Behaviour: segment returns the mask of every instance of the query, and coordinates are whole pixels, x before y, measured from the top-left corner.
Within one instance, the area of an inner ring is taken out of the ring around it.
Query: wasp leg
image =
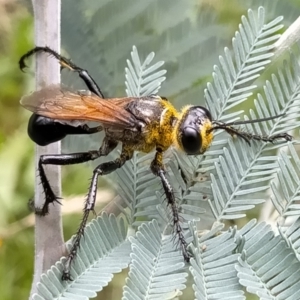
[[[172,212],[173,218],[173,223],[175,236],[177,236],[182,252],[185,261],[189,262],[191,256],[187,249],[187,245],[180,222],[178,210],[174,194],[173,189],[166,177],[166,172],[164,168],[163,162],[163,158],[162,153],[164,152],[160,149],[157,150],[155,157],[151,164],[151,169],[154,174],[160,178],[163,186],[164,191],[166,195],[167,200]]]
[[[123,147],[120,157],[112,161],[103,163],[99,165],[94,169],[92,178],[85,203],[84,210],[83,218],[81,222],[78,230],[72,247],[65,263],[62,278],[62,280],[72,280],[70,273],[71,264],[75,257],[77,252],[78,247],[80,246],[80,242],[81,238],[84,234],[84,230],[88,219],[89,213],[94,210],[95,203],[96,199],[98,179],[99,176],[107,175],[108,174],[123,166],[126,161],[132,159],[133,151],[130,149],[126,149]]]
[[[113,150],[117,146],[117,142],[109,140],[105,138],[101,147],[100,150],[96,150],[85,152],[76,153],[68,154],[48,155],[44,155],[40,157],[38,165],[39,174],[40,174],[41,181],[45,194],[45,202],[42,208],[35,208],[35,213],[42,216],[46,215],[49,211],[49,203],[59,202],[57,197],[54,193],[50,185],[45,172],[43,165],[49,164],[54,165],[66,165],[77,164],[97,159],[101,156],[105,156]]]
[[[66,130],[66,131],[68,135],[75,134],[73,135],[86,134],[92,134],[100,132],[104,129],[103,128],[102,126],[90,127],[86,124],[82,125],[80,125],[76,127],[74,127],[70,125],[68,126],[68,130]],[[66,126],[65,124],[64,126]]]
[[[67,68],[72,71],[78,73],[80,78],[82,78],[85,83],[90,91],[102,98],[105,98],[101,90],[95,81],[92,77],[88,72],[88,71],[81,68],[77,66],[68,59],[62,56],[55,51],[48,47],[39,47],[37,46],[22,56],[19,61],[19,66],[22,71],[23,71],[26,66],[25,60],[27,59],[34,54],[40,52],[48,53],[49,54],[56,58],[60,63],[62,68]]]

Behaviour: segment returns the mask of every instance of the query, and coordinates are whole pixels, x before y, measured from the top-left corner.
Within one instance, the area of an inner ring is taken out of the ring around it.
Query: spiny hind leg
[[[22,56],[19,61],[19,66],[22,71],[26,68],[26,64],[25,62],[28,58],[36,53],[42,52],[50,54],[58,60],[62,68],[66,68],[74,72],[77,72],[79,76],[83,80],[90,91],[97,95],[101,98],[105,98],[101,90],[95,81],[92,77],[88,72],[88,71],[81,68],[76,65],[70,60],[57,53],[57,52],[46,46],[47,47],[41,47],[37,46]]]
[[[178,209],[175,198],[174,194],[173,189],[166,177],[166,172],[164,168],[162,155],[163,151],[158,148],[155,157],[151,164],[151,169],[154,174],[159,177],[162,183],[165,194],[167,199],[168,205],[171,208],[173,221],[174,231],[175,237],[177,237],[179,243],[182,251],[183,256],[185,261],[189,262],[191,256],[187,248],[188,245],[185,239],[179,217]]]
[[[108,140],[107,138],[104,138],[102,145],[100,149],[86,152],[75,153],[69,154],[45,155],[40,157],[38,165],[38,169],[41,181],[42,186],[45,194],[45,201],[44,205],[40,208],[34,208],[36,214],[42,216],[48,214],[49,210],[49,205],[52,203],[59,202],[59,198],[55,195],[47,177],[44,169],[44,165],[48,164],[53,165],[66,165],[77,164],[97,159],[101,156],[105,156],[113,150],[117,146],[117,142]]]
[[[98,179],[99,176],[107,175],[108,174],[123,166],[126,161],[132,158],[133,152],[131,149],[127,149],[123,147],[120,157],[112,161],[103,163],[99,165],[94,169],[92,178],[85,203],[83,217],[78,230],[72,247],[65,263],[62,278],[64,280],[72,280],[70,273],[71,264],[75,257],[79,246],[80,246],[80,242],[81,238],[84,234],[84,230],[88,219],[89,213],[94,210],[96,200]]]

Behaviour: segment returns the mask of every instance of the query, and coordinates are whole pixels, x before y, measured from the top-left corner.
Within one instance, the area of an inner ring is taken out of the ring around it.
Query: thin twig
[[[44,272],[64,254],[65,249],[62,231],[61,214],[61,210],[60,205],[55,204],[50,206],[50,213],[44,217],[36,217],[35,224],[35,250],[34,277],[31,290],[31,297],[37,290],[37,283],[39,282],[41,274]],[[60,0],[32,0],[34,14],[35,28],[35,44],[39,46],[48,46],[59,52],[60,50],[60,13],[61,5]],[[36,56],[36,89],[40,89],[50,84],[58,84],[60,81],[60,71],[59,64],[48,56],[44,54]],[[51,185],[55,193],[59,196],[61,191],[60,184],[61,174],[59,166],[47,166],[45,169]],[[47,154],[56,154],[60,153],[60,143],[56,143],[45,147],[36,147],[36,169],[40,155]],[[35,193],[35,206],[39,207],[45,202],[44,195],[38,174],[36,174]]]

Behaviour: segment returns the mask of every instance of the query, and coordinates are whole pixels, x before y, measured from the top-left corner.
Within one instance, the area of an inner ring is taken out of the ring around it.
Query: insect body
[[[43,118],[53,126],[61,126],[64,133],[73,128],[85,128],[87,121],[99,122],[99,126],[92,130],[99,131],[104,129],[105,137],[99,150],[94,150],[86,152],[60,155],[47,155],[41,156],[38,166],[42,184],[45,191],[46,200],[42,208],[35,209],[38,215],[47,215],[49,204],[58,201],[45,175],[43,164],[63,165],[80,163],[96,159],[109,153],[120,143],[122,143],[122,150],[120,156],[112,161],[99,164],[94,170],[84,209],[84,215],[74,243],[65,265],[63,279],[70,279],[70,265],[75,256],[90,212],[94,209],[97,189],[98,176],[108,174],[123,166],[126,161],[132,158],[134,151],[148,152],[155,150],[155,155],[150,167],[153,174],[160,178],[167,200],[172,212],[172,219],[174,230],[186,261],[190,258],[178,215],[178,211],[172,187],[167,179],[163,161],[163,153],[172,145],[189,155],[203,154],[212,143],[214,130],[223,129],[232,135],[236,135],[250,143],[251,139],[273,142],[278,139],[291,140],[291,136],[287,134],[281,134],[265,137],[240,131],[234,125],[259,122],[281,117],[282,115],[263,119],[226,123],[213,120],[211,114],[204,106],[185,106],[180,113],[174,107],[166,98],[155,96],[103,99],[102,94],[94,81],[87,72],[72,64],[66,59],[47,47],[37,47],[21,57],[20,66],[25,66],[24,60],[32,54],[40,51],[49,53],[58,59],[62,66],[84,75],[83,79],[92,93],[74,93],[56,86],[50,86],[21,99],[21,104],[37,116]],[[45,137],[46,142],[51,140]],[[55,136],[59,139],[59,133]]]
[[[99,131],[99,127],[91,128],[86,125],[73,126],[68,124],[63,124],[52,119],[33,113],[29,120],[28,125],[28,134],[31,139],[36,143],[41,146],[45,146],[63,139],[68,135],[81,134],[90,134],[95,133]]]

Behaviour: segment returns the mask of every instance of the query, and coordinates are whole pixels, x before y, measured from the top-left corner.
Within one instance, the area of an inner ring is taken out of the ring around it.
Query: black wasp
[[[58,60],[62,67],[78,73],[85,83],[90,92],[73,92],[63,89],[59,86],[50,86],[21,99],[21,105],[33,112],[28,125],[28,133],[31,139],[39,145],[44,146],[59,140],[70,134],[91,134],[104,130],[105,136],[99,149],[86,152],[56,155],[44,155],[40,157],[38,167],[42,185],[45,192],[45,202],[42,208],[36,208],[36,214],[43,216],[48,213],[49,204],[58,201],[47,179],[43,166],[44,164],[61,165],[76,164],[90,161],[109,154],[118,144],[122,142],[122,150],[120,156],[115,160],[100,164],[94,169],[84,208],[84,214],[72,248],[64,268],[63,279],[70,280],[70,266],[74,258],[86,225],[89,213],[94,209],[96,197],[98,176],[106,175],[123,166],[126,161],[132,158],[134,151],[140,151],[146,153],[155,150],[154,158],[150,167],[152,173],[160,178],[170,209],[171,207],[174,232],[180,245],[185,260],[189,261],[190,255],[187,249],[187,245],[180,222],[173,190],[166,176],[166,172],[163,162],[163,154],[170,146],[174,146],[189,155],[196,155],[203,154],[211,145],[215,130],[222,129],[231,135],[240,137],[250,144],[250,140],[273,142],[278,139],[289,141],[293,138],[285,133],[267,137],[244,132],[233,126],[242,124],[260,122],[277,118],[283,115],[260,119],[228,123],[224,123],[213,119],[210,112],[204,107],[187,105],[179,112],[166,98],[158,96],[131,97],[104,99],[103,94],[97,84],[88,73],[48,47],[36,47],[21,57],[19,64],[22,71],[26,67],[25,60],[37,52],[44,52],[50,54]],[[100,126],[90,128],[86,123],[90,121],[98,122]]]

